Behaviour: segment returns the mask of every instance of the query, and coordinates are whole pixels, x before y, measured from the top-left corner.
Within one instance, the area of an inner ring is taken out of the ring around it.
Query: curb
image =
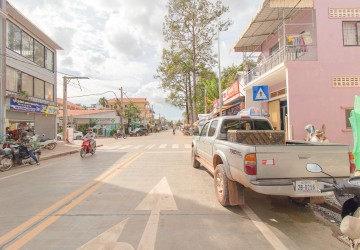
[[[81,150],[77,149],[75,150],[73,150],[69,151],[56,154],[43,157],[40,157],[40,161],[45,160],[51,159],[59,157],[68,155],[72,154],[77,153]],[[104,145],[102,144],[101,144],[96,147],[101,147]]]

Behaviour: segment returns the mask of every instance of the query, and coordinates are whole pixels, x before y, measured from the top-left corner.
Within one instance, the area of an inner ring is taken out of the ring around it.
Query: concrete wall
[[[289,74],[289,94],[288,101],[290,117],[289,118],[294,130],[294,139],[302,139],[305,133],[304,126],[309,123],[313,123],[318,129],[322,124],[326,124],[326,133],[330,141],[335,142],[339,142],[353,145],[353,136],[351,131],[345,129],[346,127],[345,111],[342,107],[352,107],[354,102],[354,96],[360,94],[360,87],[333,87],[333,78],[337,76],[360,76],[360,70],[359,66],[360,58],[360,46],[343,46],[342,21],[348,21],[352,19],[329,19],[328,14],[328,8],[359,8],[359,2],[355,0],[350,0],[338,1],[334,0],[324,1],[319,0],[315,2],[316,17],[317,21],[318,62],[288,62],[287,66]]]
[[[46,137],[52,138],[56,138],[56,117],[55,115],[51,115],[35,114],[35,132],[40,135],[45,134]]]

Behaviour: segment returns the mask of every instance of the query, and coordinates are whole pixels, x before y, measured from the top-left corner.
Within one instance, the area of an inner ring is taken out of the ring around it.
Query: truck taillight
[[[350,169],[350,172],[351,174],[355,172],[356,167],[354,159],[354,157],[353,153],[349,152]]]
[[[256,154],[247,154],[245,157],[244,166],[244,170],[246,174],[251,175],[256,175],[257,171],[256,164]]]

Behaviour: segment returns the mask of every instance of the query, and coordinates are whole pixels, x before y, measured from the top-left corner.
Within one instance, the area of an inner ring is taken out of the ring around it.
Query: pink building
[[[269,112],[271,121],[277,130],[285,130],[288,138],[296,140],[304,140],[306,133],[304,129],[305,125],[312,123],[319,130],[324,123],[326,127],[326,134],[331,142],[338,142],[353,145],[352,131],[348,118],[353,106],[355,95],[360,95],[360,4],[359,0],[265,0],[259,10],[234,46],[235,52],[243,52],[244,60],[249,59],[255,61],[256,66],[250,66],[244,75],[242,80],[246,94],[246,107],[260,107]],[[253,101],[253,87],[267,85],[269,89],[269,100],[258,102]]]

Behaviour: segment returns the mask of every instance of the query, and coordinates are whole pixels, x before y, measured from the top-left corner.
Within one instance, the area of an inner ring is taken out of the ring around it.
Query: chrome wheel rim
[[[216,178],[216,186],[217,192],[220,198],[222,198],[224,195],[224,182],[223,177],[221,173],[217,173]]]

